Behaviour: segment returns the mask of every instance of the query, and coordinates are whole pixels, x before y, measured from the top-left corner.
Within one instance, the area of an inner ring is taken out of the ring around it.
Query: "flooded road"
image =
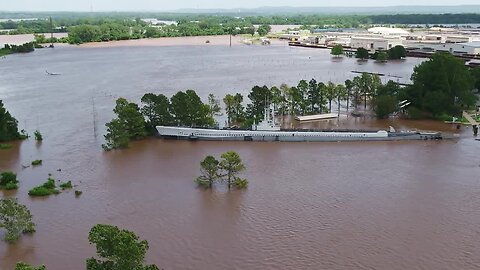
[[[97,223],[113,224],[134,231],[150,243],[147,261],[166,269],[480,269],[480,158],[480,143],[473,140],[470,130],[463,130],[460,140],[438,141],[349,143],[280,143],[168,141],[153,139],[133,143],[130,149],[105,153],[100,146],[103,142],[104,123],[111,119],[115,99],[122,96],[137,102],[145,92],[172,94],[178,90],[195,89],[204,99],[210,92],[222,97],[229,92],[247,93],[253,85],[293,83],[314,77],[318,80],[341,82],[354,76],[352,70],[380,72],[401,77],[400,81],[406,82],[417,59],[385,64],[367,63],[360,65],[353,59],[331,60],[328,51],[286,47],[280,45],[269,47],[236,46],[231,48],[219,46],[130,47],[100,48],[64,47],[37,51],[31,54],[10,56],[0,61],[0,98],[19,122],[19,126],[31,132],[39,128],[45,139],[40,145],[31,140],[18,143],[10,150],[0,150],[0,169],[17,171],[21,183],[18,191],[0,196],[15,196],[30,208],[38,231],[11,246],[0,241],[0,269],[11,269],[18,260],[46,265],[49,270],[84,269],[85,259],[95,254],[87,239],[90,228]],[[195,188],[193,181],[199,173],[199,162],[207,155],[217,155],[233,149],[241,155],[247,167],[244,177],[251,181],[248,190],[228,192],[222,188],[210,192]],[[70,191],[43,199],[30,199],[26,191],[46,180],[48,173],[61,180],[71,180],[84,193],[79,199]],[[350,118],[342,122],[343,126],[414,128],[453,131],[450,126],[428,121],[372,121]],[[43,159],[43,166],[22,169],[34,159]],[[45,70],[62,75],[47,77]]]

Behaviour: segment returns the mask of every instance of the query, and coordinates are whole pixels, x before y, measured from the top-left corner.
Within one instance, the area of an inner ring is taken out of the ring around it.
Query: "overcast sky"
[[[456,1],[446,0],[405,0],[401,1],[395,0],[362,0],[364,1],[352,0],[335,1],[329,0],[0,0],[0,10],[9,11],[89,11],[92,9],[95,11],[156,11],[171,10],[183,8],[188,8],[207,9],[214,8],[218,9],[229,8],[252,8],[264,6],[366,6],[382,6],[405,5],[460,5],[479,4],[479,0],[460,0]]]

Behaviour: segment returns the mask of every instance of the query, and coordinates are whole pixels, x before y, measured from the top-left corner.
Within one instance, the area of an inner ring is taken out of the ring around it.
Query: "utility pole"
[[[51,15],[49,18],[50,22],[51,38],[51,43],[50,47],[52,48],[54,47],[53,40],[53,23]]]

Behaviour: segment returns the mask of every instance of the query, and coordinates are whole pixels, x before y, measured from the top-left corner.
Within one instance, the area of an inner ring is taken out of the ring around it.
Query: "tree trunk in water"
[[[331,108],[332,100],[329,100],[329,112],[331,112]]]
[[[338,109],[338,117],[340,117],[340,98],[339,96],[337,101]]]
[[[347,113],[349,110],[349,104],[350,94],[350,90],[347,95]]]
[[[367,103],[367,94],[365,94],[364,101],[364,108],[366,111]]]

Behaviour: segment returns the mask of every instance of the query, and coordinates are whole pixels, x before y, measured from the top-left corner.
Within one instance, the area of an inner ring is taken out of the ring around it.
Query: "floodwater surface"
[[[133,143],[128,150],[102,152],[104,124],[113,117],[112,109],[116,98],[121,97],[137,102],[146,91],[170,95],[179,90],[195,89],[203,99],[211,92],[222,98],[226,93],[247,93],[255,84],[267,86],[296,83],[301,79],[342,82],[354,76],[352,70],[386,73],[403,82],[407,82],[414,66],[423,60],[415,59],[379,64],[373,62],[359,63],[353,59],[332,60],[328,51],[275,45],[268,47],[244,46],[189,46],[89,48],[71,46],[40,50],[24,55],[12,55],[0,60],[0,99],[31,135],[38,128],[45,137],[40,145],[32,140],[16,143],[12,149],[0,151],[0,170],[15,170],[21,182],[19,191],[0,193],[4,196],[15,196],[32,210],[38,231],[12,245],[0,242],[0,269],[10,270],[20,260],[35,264],[45,264],[49,270],[84,269],[85,259],[96,254],[87,239],[90,228],[97,223],[113,224],[134,231],[151,246],[146,261],[167,269],[480,269],[480,143],[471,138],[471,129],[453,130],[451,126],[429,121],[375,121],[349,117],[341,121],[340,126],[352,127],[439,130],[460,133],[460,139],[445,141],[313,143],[197,142],[150,139]],[[251,181],[247,190],[229,191],[222,187],[209,191],[196,188],[193,181],[199,174],[199,162],[207,155],[218,155],[233,149],[241,155],[247,168],[243,176]],[[28,190],[46,180],[50,172],[58,180],[71,180],[83,194],[77,199],[71,190],[43,199],[28,198]],[[35,159],[43,159],[43,166],[23,168]],[[47,76],[45,70],[62,75]],[[308,124],[304,127],[320,127],[320,124]]]

